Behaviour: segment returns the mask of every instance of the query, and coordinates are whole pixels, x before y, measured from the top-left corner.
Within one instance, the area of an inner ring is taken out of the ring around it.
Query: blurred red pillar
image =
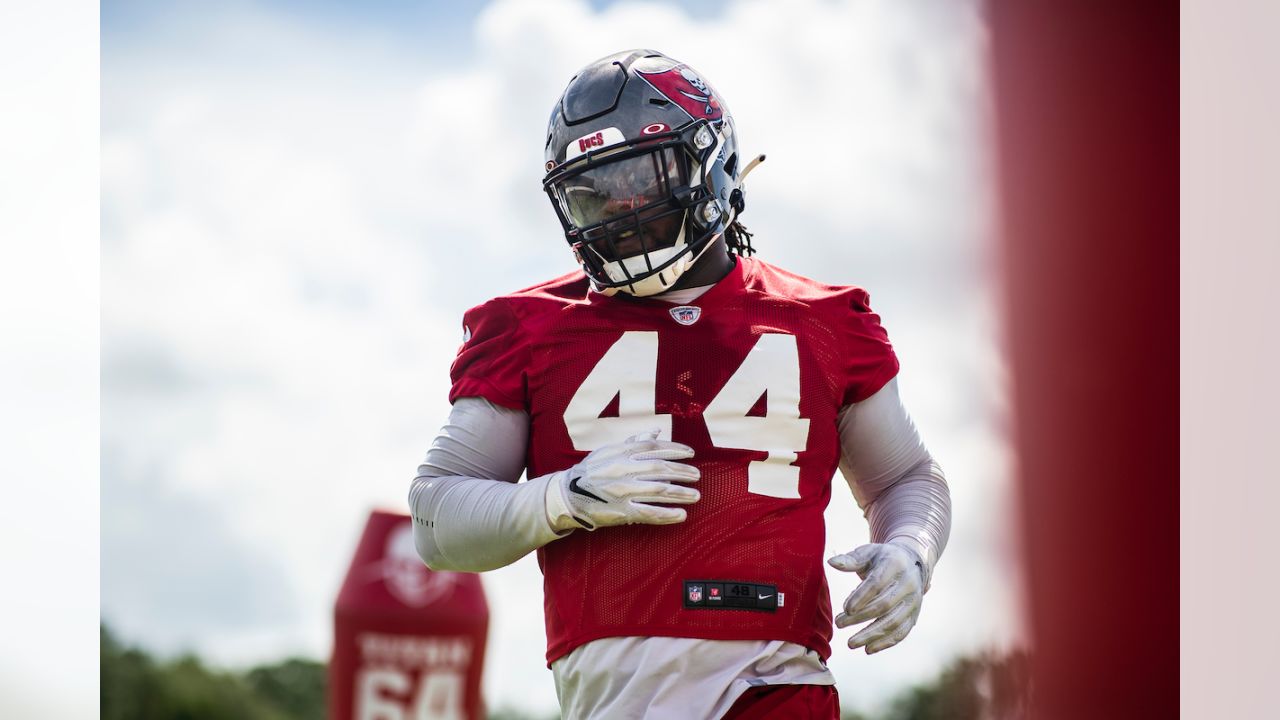
[[[489,612],[478,574],[430,571],[421,561],[414,546],[410,516],[374,510],[368,520],[335,603],[334,647],[329,669],[328,712],[329,720],[480,720],[485,717],[481,688]]]
[[[1178,710],[1178,98],[1178,4],[1171,2],[1050,2],[1042,0],[990,0],[990,13],[1010,349],[1033,645],[1034,718],[1176,718]]]

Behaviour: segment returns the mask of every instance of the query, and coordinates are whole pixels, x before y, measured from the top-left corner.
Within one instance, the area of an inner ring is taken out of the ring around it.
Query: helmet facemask
[[[711,123],[699,119],[678,130],[593,150],[551,169],[543,183],[562,223],[571,246],[597,291],[610,295],[620,290],[636,296],[654,295],[671,289],[731,221],[729,211],[716,198],[716,190],[707,175],[724,145],[725,135]]]

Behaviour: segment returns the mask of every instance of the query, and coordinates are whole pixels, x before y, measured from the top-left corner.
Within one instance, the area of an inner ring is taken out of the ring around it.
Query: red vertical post
[[[1010,357],[1030,614],[1034,646],[1034,718],[1176,718],[1178,714],[1178,127],[1178,4],[1171,2],[1049,2],[1041,0],[990,0],[990,14]]]

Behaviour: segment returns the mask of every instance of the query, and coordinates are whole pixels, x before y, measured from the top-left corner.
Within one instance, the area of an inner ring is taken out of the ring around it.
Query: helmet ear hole
[[[725,173],[731,177],[736,177],[736,173],[738,158],[737,153],[733,153],[729,158],[725,165]]]

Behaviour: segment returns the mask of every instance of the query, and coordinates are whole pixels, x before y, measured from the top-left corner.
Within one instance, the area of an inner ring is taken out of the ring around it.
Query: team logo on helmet
[[[636,68],[636,73],[667,98],[687,112],[693,119],[719,120],[723,115],[723,110],[713,90],[690,68],[684,65],[677,65],[668,69],[657,71],[647,71]]]
[[[699,319],[701,311],[699,307],[693,306],[678,306],[668,310],[675,321],[682,325],[688,326],[693,324]]]

